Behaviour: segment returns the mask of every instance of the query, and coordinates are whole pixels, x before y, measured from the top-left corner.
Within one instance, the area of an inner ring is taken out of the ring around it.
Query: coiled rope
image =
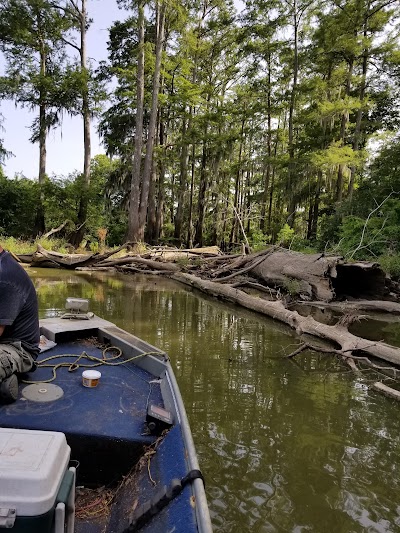
[[[148,355],[160,355],[160,352],[156,351],[152,352],[147,352],[118,361],[115,361],[122,356],[122,350],[119,348],[114,346],[110,346],[102,349],[102,358],[91,355],[84,351],[78,356],[74,362],[62,362],[54,364],[49,364],[48,362],[55,359],[76,357],[76,354],[61,354],[52,356],[36,362],[37,368],[45,368],[47,367],[52,369],[52,377],[46,380],[21,380],[24,384],[49,383],[55,380],[57,376],[57,370],[62,367],[68,367],[68,372],[74,372],[80,368],[93,368],[105,365],[110,366],[117,366],[125,364]],[[112,350],[117,352],[117,354],[111,357],[106,357],[107,352]],[[87,360],[95,364],[82,363],[81,360]]]

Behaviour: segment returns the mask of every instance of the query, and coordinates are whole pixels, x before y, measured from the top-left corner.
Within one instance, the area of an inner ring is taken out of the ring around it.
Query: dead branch
[[[239,261],[234,261],[234,265],[231,263],[230,268],[221,270],[231,270],[236,267],[241,266],[246,263],[250,263],[248,266],[242,269],[227,276],[219,278],[215,280],[217,282],[226,281],[251,270],[256,267],[266,259],[270,255],[275,251],[276,247],[272,247],[267,250],[262,251],[252,255],[244,257]]]
[[[386,197],[378,206],[369,213],[365,221],[362,232],[359,244],[358,245],[351,253],[348,257],[352,259],[356,253],[358,251],[361,249],[365,235],[367,226],[372,215],[381,208],[384,204],[394,193],[394,191],[392,191]]]
[[[242,280],[231,284],[232,288],[243,287],[247,287],[255,289],[264,292],[268,293],[271,297],[278,294],[278,291],[269,287],[263,285],[259,283],[250,281],[248,280]]]
[[[236,207],[233,204],[233,208],[234,212],[239,224],[248,250],[251,250],[246,234],[241,220],[237,211]]]
[[[245,273],[249,271],[263,261],[264,261],[264,257],[260,257],[255,263],[252,263],[248,266],[242,269],[227,276],[219,278],[216,279],[215,282],[221,282],[226,281],[233,278],[237,276]]]
[[[56,228],[54,228],[49,231],[42,236],[42,238],[47,238],[54,234],[59,232],[69,223],[73,224],[73,222],[71,220],[67,219],[61,225]]]
[[[302,343],[296,350],[286,356],[286,358],[291,358],[308,349],[319,352],[328,353],[333,353],[341,356],[342,358],[355,374],[359,375],[361,371],[356,364],[356,361],[365,363],[370,367],[379,372],[382,371],[389,371],[393,372],[393,380],[397,378],[398,369],[391,367],[374,364],[368,357],[362,357],[351,355],[344,355],[344,351],[329,348],[325,348],[318,346],[314,346],[308,343]],[[396,390],[381,382],[375,382],[368,385],[369,388],[382,393],[389,397],[393,398],[400,401],[400,391]]]
[[[308,349],[309,349],[309,347],[308,343],[302,343],[296,350],[287,355],[286,354],[286,358],[292,358],[304,351]]]
[[[180,270],[180,267],[174,263],[157,261],[153,260],[146,259],[136,256],[129,256],[109,261],[103,261],[96,264],[99,266],[117,266],[135,263],[139,264],[144,265],[149,268],[162,271],[175,272]]]
[[[376,382],[372,384],[371,388],[372,388],[377,391],[382,393],[391,398],[398,400],[400,400],[400,391],[399,391],[388,386],[380,382]]]
[[[400,303],[383,300],[360,300],[362,299],[354,301],[332,302],[313,301],[311,302],[296,302],[296,305],[304,305],[316,307],[324,309],[325,308],[345,312],[353,310],[356,311],[372,311],[383,312],[400,315]]]
[[[316,321],[311,316],[305,317],[294,311],[288,310],[281,301],[269,301],[259,298],[255,298],[244,292],[230,286],[199,278],[190,274],[180,273],[175,273],[171,277],[176,280],[196,288],[204,292],[237,304],[288,324],[291,328],[295,329],[298,335],[306,334],[332,342],[339,346],[337,353],[343,355],[356,353],[382,359],[394,364],[400,365],[400,349],[382,342],[373,342],[351,334],[344,326],[330,326]]]

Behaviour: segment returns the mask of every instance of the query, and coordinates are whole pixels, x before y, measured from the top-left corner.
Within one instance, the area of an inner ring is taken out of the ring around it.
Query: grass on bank
[[[0,243],[3,248],[15,254],[31,254],[37,250],[37,245],[39,244],[48,250],[56,251],[62,253],[68,253],[69,248],[66,242],[60,239],[56,239],[46,238],[38,239],[34,241],[27,241],[16,239],[13,237],[8,237],[0,236]]]
[[[3,248],[17,255],[20,254],[33,254],[37,249],[38,243],[47,250],[62,253],[102,253],[107,250],[111,250],[113,248],[103,247],[96,241],[91,242],[88,247],[84,246],[74,250],[66,240],[54,238],[40,238],[33,241],[29,240],[22,240],[11,237],[0,236],[0,243]],[[147,250],[144,244],[139,243],[138,250],[131,250],[137,253],[143,253]],[[116,257],[122,256],[127,253],[127,249],[123,249],[114,256]],[[81,244],[86,244],[86,240],[85,242]]]

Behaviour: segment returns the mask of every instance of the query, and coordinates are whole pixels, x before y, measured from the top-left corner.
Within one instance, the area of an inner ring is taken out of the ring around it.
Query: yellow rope
[[[62,367],[68,367],[68,372],[73,372],[82,367],[87,368],[95,368],[104,365],[113,366],[117,366],[128,363],[147,355],[160,355],[160,352],[146,352],[120,361],[112,362],[121,357],[122,353],[121,349],[114,347],[107,347],[102,352],[103,359],[88,354],[84,351],[79,355],[73,363],[67,362],[68,363],[49,364],[45,364],[49,361],[56,359],[76,356],[76,354],[61,354],[48,357],[36,363],[39,368],[52,368],[52,377],[47,380],[30,381],[26,380],[21,381],[26,384],[45,383],[49,383],[56,380],[57,370]],[[116,355],[107,359],[105,356],[108,350],[113,350],[118,352]],[[81,359],[86,359],[95,363],[91,364],[80,363]]]

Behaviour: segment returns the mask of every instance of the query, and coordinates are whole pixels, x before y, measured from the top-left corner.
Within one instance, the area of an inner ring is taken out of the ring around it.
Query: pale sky
[[[5,131],[0,132],[0,136],[4,141],[5,148],[16,156],[7,159],[4,166],[6,176],[12,177],[17,173],[21,173],[30,178],[36,178],[38,174],[39,158],[39,146],[29,142],[30,132],[29,127],[35,115],[24,109],[16,108],[13,102],[3,100],[0,104],[0,111],[4,118],[3,126]],[[64,117],[62,126],[50,132],[47,143],[47,174],[67,175],[75,170],[83,171],[83,132],[82,119],[78,117],[74,118]],[[88,12],[93,21],[88,33],[88,57],[93,58],[95,67],[100,60],[107,58],[108,29],[116,19],[124,20],[128,14],[118,8],[116,0],[88,0]],[[95,122],[92,126],[92,157],[104,152],[96,131]]]

